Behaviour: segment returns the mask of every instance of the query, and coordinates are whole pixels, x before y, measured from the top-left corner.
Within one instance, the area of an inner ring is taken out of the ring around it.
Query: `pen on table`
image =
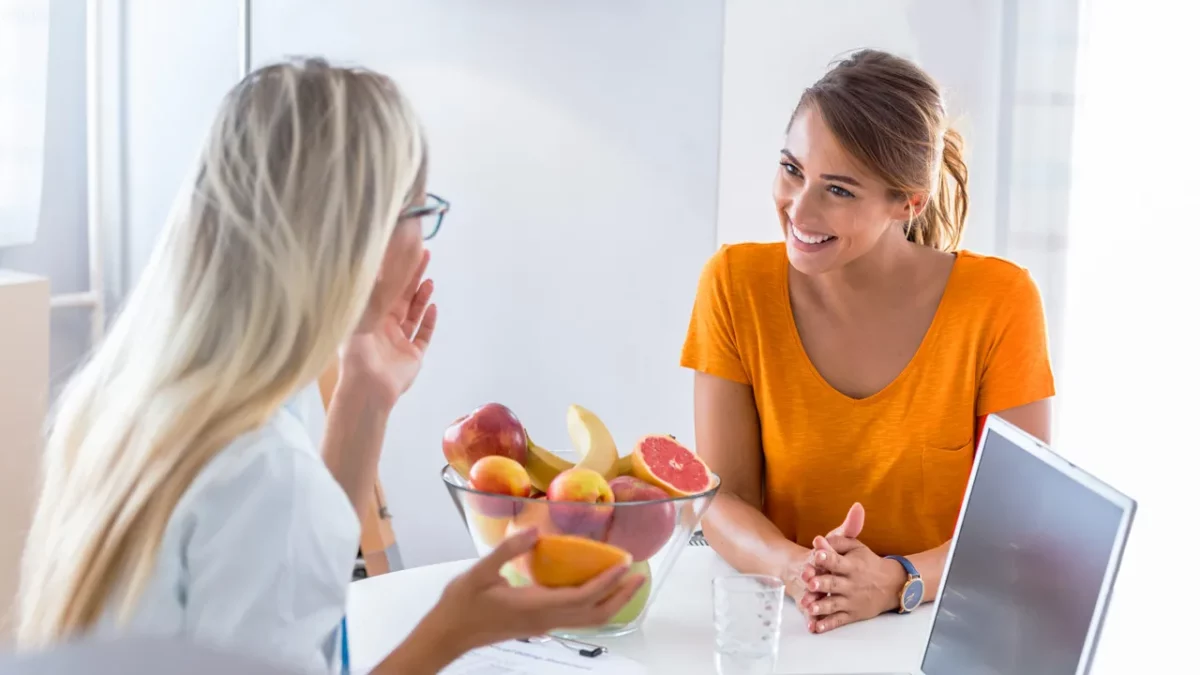
[[[592,658],[596,657],[607,652],[606,647],[585,642],[552,636],[539,636],[534,638],[522,638],[520,641],[528,643],[535,643],[539,644],[549,641],[553,641],[569,649],[576,651],[581,656]]]

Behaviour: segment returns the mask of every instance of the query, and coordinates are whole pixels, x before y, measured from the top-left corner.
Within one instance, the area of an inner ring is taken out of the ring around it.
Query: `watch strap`
[[[888,555],[884,558],[894,560],[900,563],[910,577],[911,578],[920,578],[920,573],[916,568],[906,557],[898,555]]]

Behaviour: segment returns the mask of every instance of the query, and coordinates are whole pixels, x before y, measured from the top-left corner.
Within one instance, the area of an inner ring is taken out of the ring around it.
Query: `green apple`
[[[645,581],[628,603],[609,621],[610,625],[626,624],[636,619],[644,609],[649,598],[651,589],[651,570],[648,561],[634,562],[630,567],[629,574],[640,574],[645,577]]]
[[[651,570],[648,561],[642,561],[631,564],[628,574],[641,574],[647,579],[627,604],[609,621],[609,625],[619,625],[626,624],[636,619],[644,609],[649,598],[651,590]],[[501,575],[512,587],[522,587],[531,585],[531,581],[516,568],[511,561],[504,564],[501,569]]]
[[[501,572],[501,576],[507,580],[510,586],[515,587],[521,587],[530,585],[531,581],[527,578],[509,561],[502,566]]]

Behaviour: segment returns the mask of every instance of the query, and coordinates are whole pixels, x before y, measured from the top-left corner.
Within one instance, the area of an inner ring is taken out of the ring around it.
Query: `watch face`
[[[902,602],[905,611],[913,611],[920,605],[924,592],[924,585],[923,580],[918,578],[910,580],[903,591]]]

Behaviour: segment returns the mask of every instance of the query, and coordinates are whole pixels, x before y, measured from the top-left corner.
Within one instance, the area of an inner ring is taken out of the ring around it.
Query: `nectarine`
[[[552,520],[565,533],[596,538],[602,537],[607,528],[612,515],[613,492],[603,475],[590,469],[576,467],[560,473],[551,483],[547,491],[547,498],[551,501],[550,510]]]
[[[480,458],[470,469],[468,484],[471,489],[499,496],[493,497],[475,494],[468,495],[471,506],[478,513],[495,518],[513,517],[520,509],[521,503],[508,497],[526,498],[530,496],[532,489],[530,479],[523,466],[510,458],[496,455]]]

